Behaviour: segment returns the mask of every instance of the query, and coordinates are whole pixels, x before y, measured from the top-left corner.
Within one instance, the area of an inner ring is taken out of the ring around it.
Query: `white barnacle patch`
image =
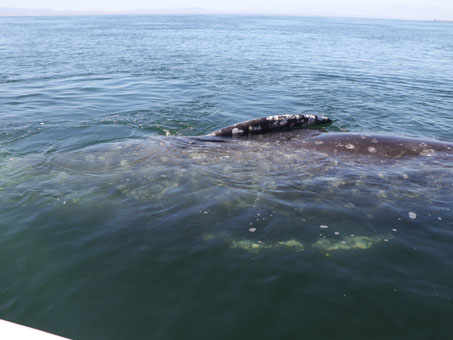
[[[232,135],[235,136],[241,134],[245,133],[244,132],[244,131],[237,128],[233,128],[232,131]]]
[[[192,159],[200,159],[204,158],[203,155],[196,153],[189,153],[189,157]]]
[[[321,145],[325,143],[322,141],[315,141],[314,144],[317,145]]]
[[[334,178],[330,180],[329,179],[329,183],[334,187],[338,187],[346,185],[346,183],[343,179],[339,178]]]
[[[379,141],[375,138],[374,137],[371,141],[372,143],[377,144],[378,142]]]
[[[312,125],[316,124],[317,120],[317,117],[314,115],[304,115],[305,119],[307,119],[306,125]]]
[[[266,119],[267,120],[273,121],[280,120],[282,116],[283,118],[284,116],[282,115],[276,115],[272,116],[267,116]]]
[[[345,148],[350,149],[355,149],[355,146],[353,144],[349,143],[345,145]]]
[[[370,146],[370,147],[367,148],[368,152],[372,153],[376,153],[377,151],[375,147]]]
[[[408,215],[410,219],[416,219],[417,216],[415,212],[409,212]]]
[[[383,190],[379,190],[377,194],[377,196],[381,199],[386,199],[388,197],[387,193]]]
[[[278,121],[297,120],[299,121],[306,120],[311,123],[312,123],[316,122],[317,116],[313,115],[302,115],[292,114],[288,114],[286,115],[280,115],[268,116],[267,115],[266,120],[271,121]],[[327,119],[329,118],[325,117],[321,116],[322,119]]]
[[[254,126],[250,125],[249,127],[249,131],[254,132],[258,132],[262,130],[262,126],[260,125]]]
[[[436,152],[432,149],[425,149],[419,154],[422,156],[431,156]]]

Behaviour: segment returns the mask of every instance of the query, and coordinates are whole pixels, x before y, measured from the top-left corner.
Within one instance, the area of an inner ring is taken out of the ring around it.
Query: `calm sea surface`
[[[182,136],[199,136],[235,122],[273,114],[325,114],[335,121],[327,130],[415,137],[428,140],[453,140],[453,23],[280,17],[214,16],[76,16],[64,17],[0,18],[0,318],[76,339],[450,339],[453,329],[453,158],[424,157],[393,159],[327,154],[283,146],[258,138],[221,143],[203,142]]]

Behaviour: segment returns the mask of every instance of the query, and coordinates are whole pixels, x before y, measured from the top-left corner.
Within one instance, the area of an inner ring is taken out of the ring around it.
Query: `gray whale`
[[[453,143],[387,135],[375,135],[352,133],[345,133],[323,132],[319,130],[308,129],[293,131],[301,128],[321,126],[332,122],[328,117],[315,115],[276,115],[251,120],[235,124],[215,131],[206,136],[211,137],[237,137],[253,139],[267,133],[265,141],[281,145],[287,145],[329,153],[343,153],[381,157],[388,157],[392,158],[422,156],[428,157],[443,154],[453,154]],[[216,141],[226,141],[222,138]]]
[[[89,146],[61,157],[56,154],[52,161],[59,168],[91,173],[149,163],[167,170],[174,166],[179,169],[183,163],[185,168],[197,164],[229,167],[233,164],[260,164],[259,167],[285,166],[309,167],[314,164],[321,166],[328,160],[339,160],[344,163],[365,166],[385,162],[392,164],[397,160],[410,162],[414,161],[430,168],[433,162],[439,161],[446,166],[453,163],[453,143],[388,135],[341,132],[327,132],[320,128],[332,121],[327,117],[310,115],[280,115],[260,118],[232,125],[202,136],[154,136],[140,141],[132,140]],[[250,165],[245,167],[251,169]],[[420,157],[423,161],[419,162]]]

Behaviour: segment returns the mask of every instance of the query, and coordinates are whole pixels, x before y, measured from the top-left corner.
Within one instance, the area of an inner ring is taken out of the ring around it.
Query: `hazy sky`
[[[142,8],[147,9],[182,8],[189,7],[199,7],[204,9],[232,11],[252,11],[308,15],[392,18],[425,19],[453,19],[453,0],[224,0],[120,0],[0,0],[0,7],[27,8],[33,9],[38,8],[47,8],[55,10],[62,10],[67,9],[83,11],[91,10],[122,11]]]

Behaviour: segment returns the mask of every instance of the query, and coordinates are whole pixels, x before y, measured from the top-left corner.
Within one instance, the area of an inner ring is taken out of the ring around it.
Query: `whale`
[[[449,141],[404,137],[395,134],[342,132],[333,131],[332,120],[322,115],[274,115],[241,122],[194,136],[174,136],[154,135],[144,138],[129,138],[73,147],[40,155],[31,154],[12,158],[0,169],[1,187],[0,203],[15,206],[19,204],[54,205],[64,214],[68,206],[80,211],[97,209],[125,207],[133,212],[146,212],[146,220],[138,220],[160,230],[178,231],[181,237],[196,235],[210,246],[228,247],[235,251],[262,252],[301,251],[326,253],[335,251],[367,249],[378,243],[384,244],[397,235],[390,229],[420,220],[424,223],[430,219],[447,218],[453,190],[453,144]],[[390,222],[382,223],[383,231],[378,231],[383,219]],[[24,187],[30,188],[24,199]],[[124,214],[125,219],[136,217]]]
[[[222,128],[208,134],[207,137],[222,137],[221,141],[225,141],[225,138],[247,138],[251,140],[266,133],[266,142],[272,142],[276,145],[286,146],[291,145],[297,148],[303,148],[321,152],[339,154],[343,153],[377,157],[393,158],[422,156],[429,157],[453,153],[453,143],[448,141],[440,141],[381,134],[356,133],[346,132],[328,132],[318,129],[324,125],[332,124],[332,120],[322,115],[309,115],[295,114],[293,115],[277,115],[264,117],[246,121]],[[317,129],[303,129],[312,127]]]
[[[453,142],[409,137],[387,134],[328,131],[328,125],[332,123],[331,119],[322,115],[301,115],[281,115],[267,116],[233,124],[203,135],[195,136],[151,136],[145,139],[102,143],[75,150],[61,157],[58,153],[53,156],[51,161],[57,168],[90,173],[96,173],[116,169],[126,168],[142,164],[165,168],[174,167],[189,167],[199,163],[205,168],[209,166],[229,168],[232,164],[250,169],[252,164],[259,164],[265,168],[279,165],[283,167],[298,164],[309,167],[309,164],[321,164],[332,158],[344,164],[356,164],[364,167],[384,161],[396,164],[397,159],[402,162],[423,160],[418,163],[427,169],[431,167],[433,162],[441,161],[445,168],[453,162]]]

